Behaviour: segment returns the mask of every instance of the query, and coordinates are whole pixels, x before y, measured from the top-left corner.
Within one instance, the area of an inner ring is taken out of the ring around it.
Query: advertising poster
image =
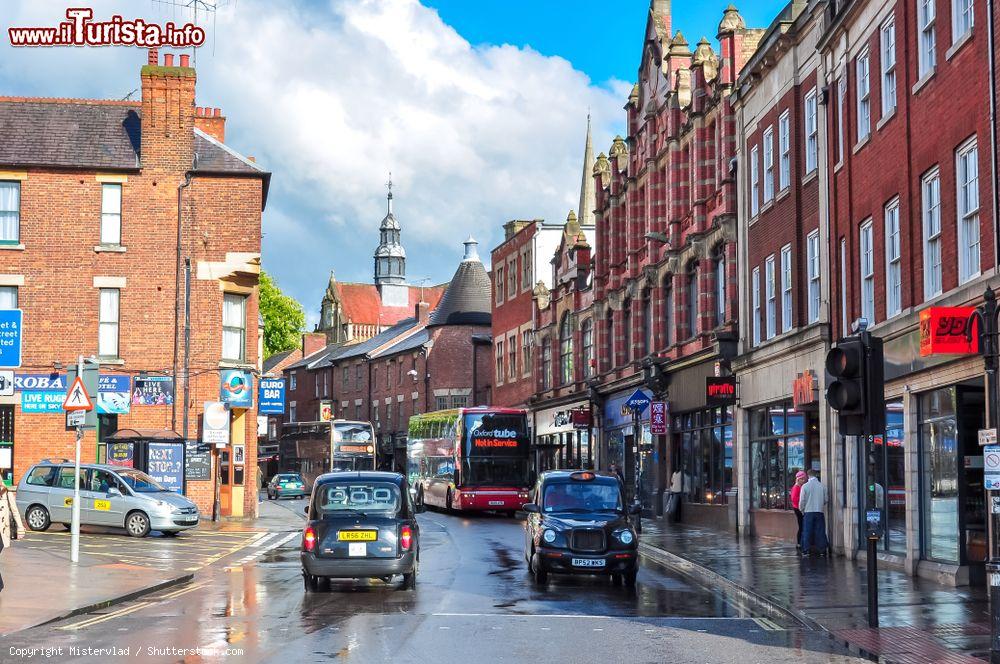
[[[230,435],[230,414],[228,404],[221,402],[204,402],[202,442],[217,445],[225,445],[229,443]]]
[[[263,378],[259,382],[258,411],[261,414],[284,414],[285,390],[285,379]]]
[[[130,377],[126,375],[100,375],[96,407],[99,414],[128,414],[130,410],[131,395],[130,382]]]
[[[252,392],[253,388],[253,380],[250,372],[242,370],[225,370],[220,373],[220,401],[224,402],[235,408],[250,408],[253,404]]]
[[[188,441],[186,444],[185,467],[185,475],[188,482],[195,481],[206,481],[211,479],[211,456],[210,447],[204,445],[198,441]]]
[[[168,489],[180,493],[183,487],[184,455],[184,445],[180,443],[159,443],[149,442],[147,449],[147,474]]]
[[[66,379],[65,374],[56,373],[38,374],[19,374],[15,374],[14,385],[15,391],[19,391],[21,395],[21,408],[24,413],[61,413],[66,390]]]
[[[126,442],[107,443],[107,463],[111,465],[123,467],[134,467],[134,443]]]
[[[160,376],[144,377],[137,377],[134,381],[134,386],[132,392],[132,406],[173,405],[173,377]]]

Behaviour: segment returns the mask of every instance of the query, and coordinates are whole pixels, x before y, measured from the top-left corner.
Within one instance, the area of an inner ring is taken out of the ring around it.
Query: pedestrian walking
[[[811,555],[814,547],[820,555],[825,555],[828,548],[825,521],[826,490],[819,480],[816,470],[811,469],[807,472],[808,480],[801,488],[799,498],[799,508],[803,514],[802,555]]]
[[[263,495],[266,490],[266,483],[264,474],[262,469],[258,464],[256,472],[257,474],[258,496],[258,503],[263,503]]]
[[[798,526],[796,540],[796,547],[798,552],[802,553],[803,518],[803,514],[800,508],[801,492],[802,486],[807,482],[807,475],[805,471],[798,471],[795,477],[795,481],[790,493],[791,504],[795,514]]]
[[[10,547],[12,541],[24,537],[25,530],[13,495],[4,484],[0,481],[0,555],[3,550]],[[2,576],[0,576],[0,592],[4,586]]]
[[[667,506],[667,513],[669,521],[673,523],[679,522],[683,490],[683,474],[679,468],[672,473]]]

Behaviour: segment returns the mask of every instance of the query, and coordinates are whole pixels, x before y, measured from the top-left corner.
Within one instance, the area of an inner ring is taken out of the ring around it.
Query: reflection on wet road
[[[365,662],[591,662],[846,662],[831,640],[772,616],[754,614],[731,598],[703,589],[653,564],[642,567],[635,592],[615,585],[603,577],[551,577],[546,587],[537,587],[527,573],[522,551],[523,533],[521,521],[486,515],[469,518],[429,513],[421,515],[421,568],[416,591],[403,591],[397,583],[336,581],[326,590],[309,594],[303,591],[296,537],[242,565],[228,560],[199,572],[192,584],[104,610],[13,635],[0,656],[8,657],[8,647],[128,648],[131,661],[179,662],[224,661],[235,656],[241,661],[304,662],[338,660]],[[110,662],[117,658],[80,652],[72,661]]]

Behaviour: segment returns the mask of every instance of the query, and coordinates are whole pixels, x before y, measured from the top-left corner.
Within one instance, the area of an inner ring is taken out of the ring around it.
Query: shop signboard
[[[587,430],[591,425],[591,418],[590,407],[585,408],[578,408],[571,411],[571,419],[574,429],[581,430]]]
[[[921,311],[919,315],[920,323],[919,327],[920,335],[919,344],[921,356],[940,355],[966,355],[978,353],[978,324],[970,320],[971,314],[975,311],[975,307],[930,307]]]
[[[214,444],[218,446],[224,446],[228,444],[230,439],[230,418],[229,405],[222,402],[205,402],[203,414],[202,439],[204,443]]]
[[[663,435],[667,434],[668,422],[668,414],[667,403],[664,401],[653,401],[650,405],[650,433],[653,435]]]
[[[320,401],[320,421],[329,421],[332,419],[333,409],[332,402],[328,400]]]
[[[262,378],[259,383],[258,410],[259,414],[283,414],[285,410],[285,380],[281,378]]]
[[[815,406],[818,401],[818,387],[814,372],[810,369],[802,373],[799,373],[793,381],[792,390],[792,396],[793,406],[797,411],[809,406]]]
[[[129,375],[99,375],[97,402],[97,413],[102,414],[128,414],[130,410],[131,383]]]
[[[0,367],[16,368],[21,366],[22,342],[22,331],[23,315],[21,309],[2,309],[0,313]]]
[[[706,378],[706,404],[708,407],[727,406],[735,404],[736,398],[736,380],[735,376],[721,377],[710,376]]]
[[[15,373],[14,378],[14,389],[21,393],[21,408],[23,413],[61,413],[66,390],[66,379],[65,374],[55,373]]]
[[[166,488],[179,493],[183,491],[184,451],[184,445],[180,443],[167,443],[149,442],[147,446],[147,464],[146,473]]]
[[[173,378],[166,376],[151,376],[147,377],[137,377],[134,381],[134,385],[132,393],[132,405],[141,406],[172,405],[173,401],[174,385]]]
[[[625,392],[613,395],[606,400],[604,404],[604,410],[603,425],[605,430],[611,429],[623,426],[631,426],[633,423],[633,417],[632,412],[627,402],[635,394],[632,392]],[[651,400],[651,393],[642,389],[644,395]],[[645,420],[649,418],[645,411],[641,419]]]
[[[185,476],[188,481],[206,481],[211,479],[211,456],[210,447],[202,444],[198,441],[188,441],[186,444],[185,461]]]
[[[221,371],[220,376],[220,401],[227,403],[233,408],[251,408],[253,404],[252,394],[253,390],[253,379],[249,371],[232,369]]]

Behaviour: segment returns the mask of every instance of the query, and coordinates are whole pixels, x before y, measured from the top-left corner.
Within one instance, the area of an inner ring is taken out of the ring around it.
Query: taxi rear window
[[[315,509],[320,516],[335,516],[361,512],[368,514],[396,514],[401,504],[400,490],[394,483],[374,481],[352,481],[348,482],[335,482],[323,484],[319,490],[315,499]]]

